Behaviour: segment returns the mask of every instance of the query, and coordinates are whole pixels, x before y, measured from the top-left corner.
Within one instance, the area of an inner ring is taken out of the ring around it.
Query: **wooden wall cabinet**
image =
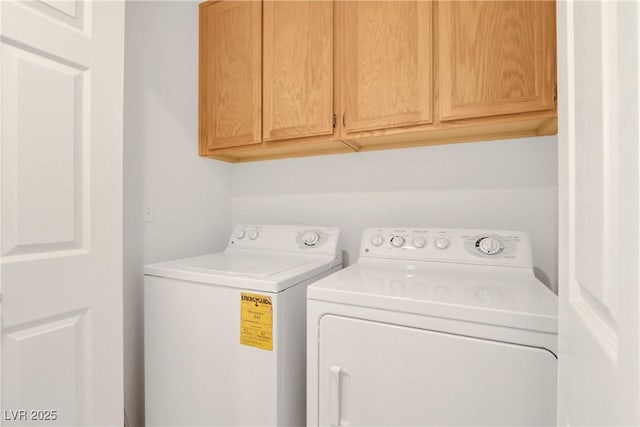
[[[343,76],[343,123],[345,133],[431,123],[432,116],[432,2],[415,1],[350,1],[342,4],[342,27],[341,38],[344,42]]]
[[[225,1],[207,1],[200,5],[200,155],[233,162],[272,158],[354,151],[340,140],[336,124],[337,99],[334,78],[334,1]]]
[[[333,86],[333,1],[264,1],[263,106],[263,136],[265,141],[270,141],[333,134],[334,99]]]
[[[542,0],[520,1],[426,1],[422,0],[344,1],[223,1],[202,3],[200,19],[200,154],[232,162],[344,152],[553,134],[557,132],[557,114],[555,94],[556,71],[555,2]]]
[[[261,104],[262,76],[261,71],[262,49],[262,6],[260,2],[226,1],[222,2],[203,3],[200,6],[200,35],[199,116],[200,154],[205,155],[220,148],[243,146],[261,143]]]
[[[555,109],[554,88],[556,71],[555,38],[555,12],[554,3],[547,1],[446,1],[438,4],[439,57],[438,61],[440,117],[442,121],[520,113]]]

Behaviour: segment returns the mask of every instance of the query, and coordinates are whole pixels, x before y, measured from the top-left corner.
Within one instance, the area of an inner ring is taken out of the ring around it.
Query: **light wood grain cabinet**
[[[428,2],[418,1],[385,1],[345,2],[340,9],[342,34],[345,41],[343,73],[343,106],[345,117],[342,138],[358,151],[554,134],[557,130],[557,116],[554,93],[555,83],[555,2],[542,0],[522,1],[441,1]]]
[[[200,155],[206,155],[219,148],[242,146],[261,143],[262,49],[262,6],[260,2],[245,1],[204,2],[200,6],[200,89],[199,110]]]
[[[221,0],[202,3],[200,11],[200,155],[233,162],[472,141],[489,140],[553,134],[557,132],[557,114],[555,94],[556,71],[555,2],[543,0],[519,1],[480,1],[373,0],[359,1],[304,0],[227,1]]]
[[[337,87],[334,77],[334,4],[333,0],[259,1],[234,1],[222,0],[202,3],[200,10],[200,155],[233,162],[306,155],[351,152],[355,150],[340,140],[335,111],[338,106]]]
[[[333,134],[334,99],[333,72],[333,21],[334,17],[332,1],[264,1],[263,58],[263,133],[264,141],[270,141]]]
[[[417,0],[413,1],[351,1],[342,3],[339,9],[342,15],[341,24],[341,38],[344,42],[343,79],[343,120],[345,133],[431,123],[432,116],[432,2]]]
[[[438,61],[440,118],[444,121],[555,109],[554,92],[556,59],[555,50],[555,3],[550,1],[446,1],[438,3]]]

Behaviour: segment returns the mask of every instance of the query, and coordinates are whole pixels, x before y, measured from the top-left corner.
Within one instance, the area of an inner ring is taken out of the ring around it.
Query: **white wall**
[[[301,223],[341,227],[349,262],[355,262],[362,232],[367,226],[424,226],[523,230],[530,233],[537,276],[549,286],[556,290],[557,190],[557,167],[556,136],[404,149],[240,164],[233,167],[233,189],[232,212],[233,223]]]
[[[143,265],[147,263],[195,255],[223,249],[230,233],[230,164],[197,157],[197,120],[198,2],[128,1],[126,5],[125,67],[125,189],[124,236],[125,252],[124,292],[125,330],[125,409],[131,426],[142,426],[144,405],[143,355]],[[150,223],[141,222],[145,201],[153,205],[155,221]]]

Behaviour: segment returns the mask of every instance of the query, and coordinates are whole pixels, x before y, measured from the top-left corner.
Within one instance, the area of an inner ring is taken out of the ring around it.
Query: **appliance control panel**
[[[339,241],[340,233],[339,229],[331,227],[310,226],[266,225],[239,225],[234,227],[227,248],[295,252],[308,254],[312,253],[333,256],[339,251]]]
[[[515,231],[426,228],[369,228],[365,230],[361,244],[360,257],[413,260],[470,264],[513,266],[522,267],[532,267],[532,261],[529,237],[525,232]]]

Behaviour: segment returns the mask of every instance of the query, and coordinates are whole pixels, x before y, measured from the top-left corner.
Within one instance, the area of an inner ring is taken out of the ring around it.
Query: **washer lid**
[[[272,292],[279,292],[318,274],[332,267],[332,257],[315,255],[303,256],[294,254],[238,250],[228,250],[224,252],[144,266],[145,275],[155,276],[211,284]]]
[[[354,265],[312,284],[308,289],[308,299],[370,307],[386,310],[497,325],[514,328],[546,332],[557,333],[557,296],[534,277],[532,269],[522,268],[464,265],[429,262],[413,262],[389,260],[372,260],[362,259]]]
[[[280,254],[247,252],[242,253],[232,252],[223,252],[194,258],[179,260],[175,262],[175,267],[183,270],[208,274],[237,276],[268,277],[312,262],[307,258],[291,256],[284,256]]]

